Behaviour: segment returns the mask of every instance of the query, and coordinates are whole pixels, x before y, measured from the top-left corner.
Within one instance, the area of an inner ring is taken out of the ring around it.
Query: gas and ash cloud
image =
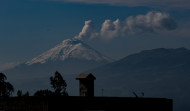
[[[100,31],[100,36],[105,38],[106,39],[115,38],[113,37],[120,36],[122,29],[122,25],[119,19],[117,19],[117,20],[112,22],[112,21],[108,19],[109,20],[105,20],[105,21],[102,25],[102,27]]]
[[[84,26],[82,30],[79,34],[79,35],[75,37],[81,40],[88,39],[90,39],[98,37],[105,39],[111,39],[115,37],[126,36],[130,34],[134,34],[146,32],[156,32],[164,30],[173,30],[177,28],[177,24],[176,23],[169,14],[158,12],[152,11],[150,12],[149,12],[145,15],[140,15],[134,16],[136,17],[131,16],[127,18],[123,21],[121,21],[118,19],[114,21],[108,20],[110,19],[105,20],[101,27],[101,29],[99,33],[96,32],[93,26],[93,25],[92,21],[86,21]]]
[[[89,39],[93,39],[93,38],[98,36],[98,32],[97,34],[94,28],[94,26],[91,20],[87,20],[89,21],[85,21],[85,25],[84,25],[82,30],[77,37],[76,35],[75,38],[80,40]]]

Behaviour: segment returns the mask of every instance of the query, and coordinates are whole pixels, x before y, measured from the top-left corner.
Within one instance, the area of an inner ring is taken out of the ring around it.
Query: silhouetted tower
[[[90,73],[85,74],[87,73],[82,73],[84,74],[80,74],[76,79],[77,80],[79,80],[79,88],[80,96],[88,96],[93,97],[94,95],[94,81],[96,78]]]

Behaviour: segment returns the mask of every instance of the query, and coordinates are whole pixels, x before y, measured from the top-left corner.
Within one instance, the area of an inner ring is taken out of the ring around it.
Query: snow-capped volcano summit
[[[63,75],[65,80],[67,80],[68,84],[69,84],[70,90],[75,90],[76,84],[75,86],[76,81],[72,78],[75,78],[78,74],[83,73],[93,68],[106,64],[112,60],[108,58],[81,41],[76,39],[68,39],[63,41],[59,44],[36,57],[28,61],[18,65],[16,67],[6,70],[5,73],[8,74],[9,80],[11,80],[11,83],[14,83],[14,86],[18,89],[23,89],[29,91],[33,91],[47,87],[49,87],[49,83],[47,81],[52,74],[56,71],[58,71]],[[72,91],[73,93],[78,92],[76,91]]]
[[[74,59],[85,60],[94,61],[98,62],[105,61],[109,62],[111,59],[101,54],[100,53],[89,46],[81,41],[77,39],[66,39],[59,44],[53,48],[45,52],[29,61],[26,62],[27,65],[31,65],[36,63],[40,63],[43,64],[47,62],[54,61],[63,61],[69,59]]]

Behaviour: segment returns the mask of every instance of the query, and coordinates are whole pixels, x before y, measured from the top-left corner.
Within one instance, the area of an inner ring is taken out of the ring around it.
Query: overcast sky
[[[63,40],[69,38],[76,38],[80,39],[102,53],[114,59],[118,59],[139,51],[143,50],[163,47],[164,48],[170,48],[185,47],[190,49],[190,1],[188,0],[116,0],[0,0],[0,45],[1,43],[0,52],[0,66],[5,65],[12,65],[26,61],[36,56],[58,44]]]

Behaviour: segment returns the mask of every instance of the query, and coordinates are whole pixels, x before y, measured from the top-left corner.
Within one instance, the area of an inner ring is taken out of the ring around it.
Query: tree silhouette
[[[29,92],[27,91],[24,95],[21,90],[18,90],[17,92],[17,96],[20,97],[25,97],[29,96]]]
[[[8,82],[6,82],[7,78],[3,73],[0,73],[0,96],[7,97],[9,97],[12,93],[13,91],[14,93],[14,89],[13,85],[12,85]]]
[[[68,94],[66,90],[67,84],[61,75],[58,71],[56,71],[54,77],[52,77],[54,76],[50,77],[50,83],[52,87],[54,90],[55,95],[58,96],[68,96]]]
[[[22,96],[22,91],[20,90],[17,91],[17,96],[20,97]]]
[[[61,75],[58,71],[56,71],[54,76],[52,76],[50,77],[50,81],[51,87],[55,90],[53,91],[47,89],[45,90],[39,90],[34,93],[34,96],[68,96],[68,94],[66,90],[67,84]]]
[[[29,92],[27,91],[26,93],[21,96],[28,97],[29,96]]]
[[[54,95],[53,92],[47,89],[45,90],[40,90],[35,93],[34,96],[53,96]]]

